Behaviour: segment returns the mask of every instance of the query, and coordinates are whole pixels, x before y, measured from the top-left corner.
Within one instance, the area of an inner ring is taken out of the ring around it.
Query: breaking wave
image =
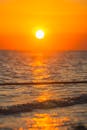
[[[87,94],[81,94],[83,95],[79,95],[78,97],[72,97],[64,98],[57,100],[53,99],[55,100],[49,100],[42,102],[35,102],[23,104],[18,104],[16,105],[3,107],[2,105],[0,108],[0,114],[5,115],[15,114],[25,112],[29,112],[33,111],[37,109],[50,109],[60,107],[67,107],[79,104],[86,104],[87,102]]]

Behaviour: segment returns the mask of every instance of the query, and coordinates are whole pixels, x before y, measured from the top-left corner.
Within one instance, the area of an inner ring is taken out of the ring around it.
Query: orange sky
[[[0,0],[0,49],[4,49],[33,50],[38,50],[43,48],[45,50],[52,50],[50,49],[56,50],[60,50],[83,49],[87,49],[87,4],[86,0],[52,0],[54,1],[48,0],[43,0],[45,1],[39,0],[30,0],[32,1],[26,0]],[[41,29],[45,30],[46,35],[44,39],[43,40],[39,40],[35,39],[35,34],[34,30],[36,29]]]

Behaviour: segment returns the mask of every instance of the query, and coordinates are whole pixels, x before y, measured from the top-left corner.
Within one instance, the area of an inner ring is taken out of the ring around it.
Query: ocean
[[[78,124],[82,124],[86,126],[87,126],[87,84],[85,83],[76,83],[74,82],[81,81],[87,81],[87,51],[64,51],[53,53],[48,54],[46,53],[34,53],[18,51],[8,51],[4,50],[0,52],[0,106],[0,130],[67,130],[74,125]],[[61,83],[60,84],[56,84],[53,82],[61,82]],[[55,84],[48,84],[47,82],[52,82]],[[23,83],[29,83],[31,84],[26,84],[22,85],[22,82]],[[73,82],[71,83],[62,83],[62,82]],[[14,85],[9,85],[6,83],[10,83]],[[32,84],[32,82],[37,83],[39,83],[37,84]],[[17,83],[21,83],[21,84],[17,85]],[[45,82],[47,83],[45,85],[44,82]]]

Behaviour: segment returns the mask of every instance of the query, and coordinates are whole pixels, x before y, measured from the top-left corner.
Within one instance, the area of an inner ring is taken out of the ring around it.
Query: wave
[[[15,114],[25,112],[30,112],[35,110],[36,109],[50,109],[60,107],[67,107],[79,104],[86,104],[87,102],[87,94],[83,94],[81,95],[77,96],[79,97],[71,97],[65,98],[58,100],[53,99],[55,100],[49,100],[42,102],[35,102],[23,104],[18,104],[16,105],[3,107],[2,105],[0,108],[0,114],[5,115]]]
[[[45,82],[26,82],[14,83],[10,82],[4,83],[0,83],[0,86],[15,85],[48,85],[52,84],[50,85],[55,84],[87,84],[87,81],[85,80],[81,81],[59,81],[61,82],[57,81]]]

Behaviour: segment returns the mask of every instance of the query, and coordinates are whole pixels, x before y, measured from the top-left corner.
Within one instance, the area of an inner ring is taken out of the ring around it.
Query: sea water
[[[16,83],[27,83],[36,82],[34,83],[43,82],[62,82],[67,81],[71,82],[80,81],[86,81],[87,79],[87,51],[69,51],[52,53],[48,54],[44,53],[35,53],[15,51],[0,51],[0,83],[15,83],[15,85],[0,85],[0,130],[35,130],[66,130],[71,126],[78,123],[83,123],[81,124],[87,125],[87,84],[82,83],[74,84],[76,83],[66,84],[40,84],[36,85],[32,84],[28,85],[29,84],[23,85],[16,85]]]

